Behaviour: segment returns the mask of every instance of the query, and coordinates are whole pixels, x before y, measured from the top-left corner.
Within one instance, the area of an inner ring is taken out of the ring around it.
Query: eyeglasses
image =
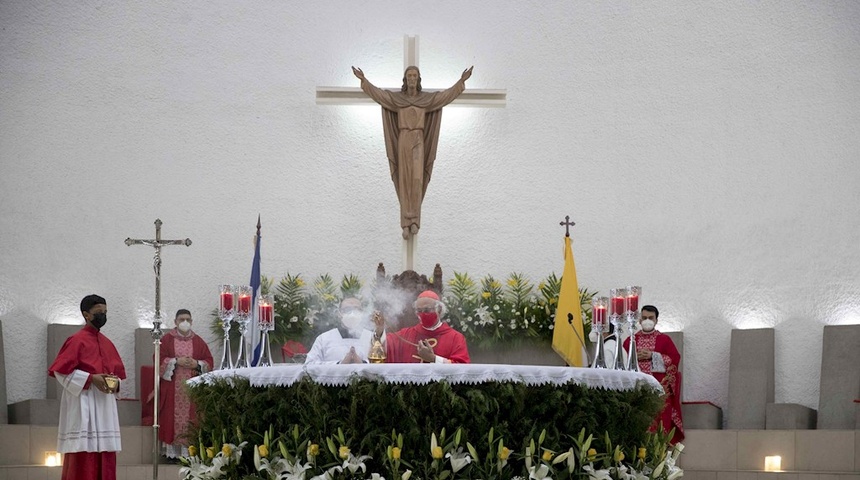
[[[425,308],[415,308],[415,311],[418,313],[427,313],[434,312],[436,308],[432,307],[427,307]]]

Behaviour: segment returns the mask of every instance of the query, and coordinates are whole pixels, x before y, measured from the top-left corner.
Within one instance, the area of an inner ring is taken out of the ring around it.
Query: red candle
[[[251,301],[251,297],[248,295],[239,295],[239,304],[238,309],[240,313],[247,314],[250,312]]]
[[[273,306],[268,304],[264,304],[260,306],[260,322],[271,323],[273,322]]]
[[[624,297],[611,297],[611,313],[614,314],[620,315],[624,313]]]
[[[233,306],[233,294],[229,292],[224,292],[220,294],[221,305],[221,309],[227,311],[232,310]]]
[[[605,323],[606,319],[606,307],[602,306],[595,306],[593,313],[593,323],[597,324],[601,324]]]
[[[638,310],[639,296],[637,295],[631,295],[629,296],[628,297],[628,311],[637,312]]]

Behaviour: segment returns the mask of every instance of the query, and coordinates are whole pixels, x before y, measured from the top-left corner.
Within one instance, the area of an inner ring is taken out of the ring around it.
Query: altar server
[[[123,363],[114,345],[100,330],[106,323],[106,300],[98,295],[88,295],[81,300],[80,309],[87,324],[82,329],[68,338],[48,371],[49,375],[55,377],[62,388],[57,451],[64,454],[62,474],[63,480],[116,480],[116,452],[121,450],[120,430],[115,393],[120,389],[120,380],[126,377]]]
[[[162,455],[172,458],[188,455],[187,447],[193,439],[186,438],[188,427],[196,418],[195,408],[187,393],[185,383],[188,379],[213,369],[213,357],[205,341],[192,330],[193,317],[188,309],[179,309],[174,318],[175,327],[164,335],[160,352],[160,365],[159,438],[162,443]]]
[[[363,327],[367,324],[366,316],[363,312],[361,302],[358,298],[348,297],[342,301],[338,311],[341,325],[318,335],[307,355],[305,362],[307,364],[367,363],[373,335],[372,331]]]
[[[640,321],[641,331],[635,333],[637,354],[639,370],[643,373],[651,374],[660,382],[666,392],[664,408],[650,429],[654,431],[661,426],[667,432],[674,428],[675,432],[671,440],[672,444],[683,441],[684,435],[681,412],[680,374],[679,369],[680,355],[671,338],[655,329],[659,313],[658,309],[651,305],[642,306]],[[624,340],[624,350],[629,352],[630,338]]]
[[[377,335],[383,338],[386,347],[387,363],[470,363],[470,359],[465,338],[462,333],[458,332],[443,321],[446,309],[435,292],[428,290],[420,294],[414,304],[415,316],[418,321],[416,325],[404,328],[396,332],[384,333],[384,324],[380,322],[377,326]]]

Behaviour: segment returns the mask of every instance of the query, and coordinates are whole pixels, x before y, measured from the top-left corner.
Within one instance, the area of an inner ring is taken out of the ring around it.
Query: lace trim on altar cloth
[[[225,380],[232,385],[233,378],[246,378],[254,387],[277,386],[289,386],[306,377],[325,386],[345,386],[357,378],[397,384],[416,384],[421,385],[444,380],[452,384],[475,384],[491,382],[516,382],[534,386],[550,384],[561,385],[572,383],[586,387],[613,390],[631,390],[644,385],[662,393],[663,389],[659,382],[650,375],[636,372],[616,370],[567,367],[490,364],[340,364],[336,365],[316,364],[284,364],[268,367],[242,368],[231,370],[217,370],[190,379],[187,383],[191,386],[203,384],[211,385],[220,380]]]

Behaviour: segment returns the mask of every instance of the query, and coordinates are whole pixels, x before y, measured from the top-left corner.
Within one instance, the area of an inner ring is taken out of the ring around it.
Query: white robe
[[[373,335],[371,331],[363,329],[360,338],[343,338],[336,327],[319,335],[314,342],[306,358],[305,363],[310,364],[314,363],[321,364],[335,364],[340,362],[347,354],[351,347],[355,347],[356,352],[364,362],[368,362],[368,355],[372,340]]]
[[[87,389],[83,388],[90,374],[84,371],[75,369],[70,375],[54,374],[59,384],[63,389],[60,405],[59,431],[57,451],[61,453],[88,452],[116,452],[121,450],[121,437],[115,394],[105,394],[92,385]]]

